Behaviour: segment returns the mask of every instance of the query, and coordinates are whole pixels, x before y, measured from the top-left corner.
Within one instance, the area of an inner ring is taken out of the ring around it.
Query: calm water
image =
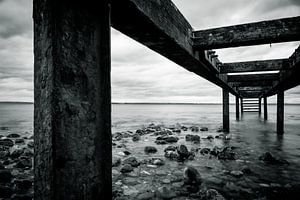
[[[269,113],[269,117],[268,121],[264,121],[257,113],[245,113],[240,121],[236,121],[234,109],[234,105],[232,105],[230,115],[231,136],[230,146],[235,146],[238,157],[237,162],[225,162],[208,158],[204,156],[197,156],[195,160],[190,162],[189,164],[196,167],[200,172],[209,185],[210,181],[214,187],[221,190],[225,187],[224,182],[228,183],[232,182],[239,187],[248,188],[252,189],[259,186],[259,184],[270,184],[274,183],[283,186],[289,183],[296,184],[300,182],[300,105],[285,105],[285,135],[279,138],[276,133],[276,105],[268,105]],[[112,107],[112,132],[123,131],[134,131],[151,123],[160,124],[167,126],[172,126],[178,124],[188,126],[195,125],[208,127],[209,131],[201,134],[201,136],[212,135],[217,135],[216,131],[222,124],[222,105],[144,105],[114,104]],[[0,135],[6,135],[13,132],[25,135],[30,135],[33,131],[33,104],[14,104],[0,103],[0,127],[8,127],[10,130],[0,130]],[[291,165],[282,165],[278,166],[266,165],[258,160],[258,156],[267,151],[271,152],[276,156],[288,160]],[[224,174],[224,170],[239,170],[245,165],[249,166],[255,173],[255,175],[236,180],[229,176]],[[154,140],[146,137],[138,144],[128,143],[127,147],[133,151],[139,159],[145,157],[143,150],[143,146],[147,144],[154,144]],[[200,147],[209,147],[229,145],[222,140],[206,141],[202,140]],[[165,169],[172,168],[180,169],[184,167],[176,162],[171,162],[164,165]],[[161,146],[157,155],[163,158],[163,149],[166,146]],[[180,136],[179,144],[184,142],[184,133]],[[190,148],[196,144],[186,144]],[[112,151],[117,154],[117,148]]]

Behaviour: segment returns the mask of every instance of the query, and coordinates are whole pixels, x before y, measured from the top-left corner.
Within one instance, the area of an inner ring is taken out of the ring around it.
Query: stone
[[[129,164],[126,164],[121,168],[120,172],[123,173],[129,173],[133,171],[133,167]]]
[[[152,153],[156,153],[157,152],[157,148],[156,148],[152,146],[147,146],[144,148],[144,152],[148,154]]]
[[[12,134],[7,135],[7,138],[19,138],[20,136],[21,135],[14,133],[10,133]]]
[[[200,131],[208,131],[208,128],[206,127],[201,127]]]
[[[206,200],[226,200],[217,190],[213,189],[209,189],[207,190],[205,196],[206,194]]]
[[[136,198],[138,199],[136,200],[150,200],[154,199],[155,195],[155,193],[150,191],[147,191],[144,193],[139,194]]]
[[[10,139],[0,139],[0,145],[3,146],[12,147],[14,144],[14,142]]]
[[[133,134],[132,141],[134,141],[135,142],[140,140],[141,138],[139,134],[135,134],[134,136]]]
[[[20,159],[15,166],[17,168],[31,168],[32,166],[32,161],[30,157],[20,157]]]
[[[162,187],[157,189],[155,193],[157,198],[162,198],[160,199],[166,200],[174,198],[177,196],[175,192],[174,191],[174,190],[169,189],[166,187]]]
[[[187,136],[186,134],[186,138],[185,136],[186,141],[191,141],[196,143],[200,143],[200,136],[196,135],[192,135],[188,134]]]
[[[184,182],[184,183],[188,185],[200,185],[202,182],[202,180],[199,172],[194,167],[188,166],[186,167],[185,168],[183,172]]]
[[[181,128],[183,131],[187,131],[189,129],[187,127],[183,126],[181,126]]]
[[[267,152],[265,153],[259,157],[259,160],[261,160],[268,164],[289,164],[289,162],[283,159],[278,159],[273,156],[270,152]]]
[[[124,151],[123,151],[126,157],[127,156],[131,154],[132,153],[126,150]]]
[[[14,159],[19,157],[24,153],[24,149],[16,148],[18,149],[13,150],[11,154],[10,153],[10,157]]]
[[[210,152],[210,149],[208,148],[202,148],[200,151],[200,152],[202,155],[207,154],[211,153]]]
[[[177,149],[177,147],[175,146],[169,146],[165,148],[164,151],[164,152],[169,151],[176,151]]]
[[[0,199],[5,198],[10,198],[13,193],[12,189],[9,187],[0,185]]]
[[[165,164],[164,160],[163,160],[159,158],[153,158],[151,162],[151,164],[159,166],[161,166]]]
[[[251,174],[252,172],[252,170],[247,166],[243,166],[242,168],[242,172],[245,174]]]
[[[240,178],[238,177],[242,177],[244,173],[241,171],[231,171],[230,174],[234,176]]]
[[[214,139],[215,138],[211,135],[208,135],[206,138],[210,140]]]
[[[190,129],[192,132],[199,132],[199,127],[195,126],[191,126]]]
[[[162,183],[166,184],[170,184],[171,183],[170,179],[164,179],[163,178]]]
[[[1,169],[0,172],[0,183],[10,183],[13,177],[10,170],[5,169]]]
[[[34,148],[34,142],[33,141],[29,141],[27,145],[29,148]]]
[[[175,151],[166,151],[164,156],[169,159],[172,160],[176,160],[180,157],[179,156]]]
[[[140,164],[135,157],[130,157],[126,159],[123,161],[123,164],[128,164],[132,166],[133,167],[138,167]]]
[[[25,140],[21,138],[17,138],[15,141],[15,144],[21,144],[25,143]]]
[[[112,167],[117,167],[121,165],[121,159],[119,158],[113,157],[112,160]]]
[[[179,139],[178,137],[170,136],[159,136],[161,137],[157,137],[155,143],[158,144],[163,144],[172,143],[176,143]]]
[[[218,159],[223,160],[234,160],[236,159],[235,156],[236,155],[235,152],[233,152],[231,148],[225,147],[218,155]]]
[[[181,145],[177,148],[177,152],[179,156],[180,161],[181,160],[184,160],[188,158],[190,154],[186,146],[185,145]]]
[[[179,139],[179,138],[171,136],[170,137],[166,137],[164,140],[168,143],[176,143]]]

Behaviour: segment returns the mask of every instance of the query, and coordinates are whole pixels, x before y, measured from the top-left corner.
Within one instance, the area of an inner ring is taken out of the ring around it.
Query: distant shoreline
[[[110,104],[123,105],[222,105],[222,103],[154,103],[136,102],[129,102],[127,103],[113,102]],[[32,102],[13,102],[5,101],[1,102],[0,100],[0,104],[35,104]],[[285,103],[285,105],[300,105],[300,103]],[[268,105],[276,105],[276,103],[268,103]],[[235,105],[235,103],[230,103],[230,105]],[[262,104],[263,106],[263,103]]]

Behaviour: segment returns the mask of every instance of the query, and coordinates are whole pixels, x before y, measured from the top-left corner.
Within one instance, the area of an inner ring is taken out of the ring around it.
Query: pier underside
[[[238,114],[240,109],[239,103],[241,99],[241,113],[252,110],[261,113],[261,100],[264,99],[264,118],[267,119],[267,97],[277,94],[278,101],[277,108],[277,134],[284,134],[284,91],[294,87],[300,84],[299,74],[300,52],[300,47],[288,58],[274,60],[252,61],[233,63],[222,63],[212,49],[267,44],[300,40],[300,17],[296,17],[204,30],[195,31],[189,23],[170,0],[157,1],[123,0],[102,1],[96,5],[73,2],[66,0],[34,0],[34,25],[35,115],[34,119],[35,151],[35,199],[100,199],[104,196],[111,200],[111,154],[110,65],[110,30],[111,26],[130,37],[188,70],[204,78],[222,88],[223,92],[223,130],[229,133],[229,92],[236,97]],[[254,108],[250,106],[251,101],[245,99],[258,99]],[[261,74],[234,74],[236,73],[259,72],[269,72]]]

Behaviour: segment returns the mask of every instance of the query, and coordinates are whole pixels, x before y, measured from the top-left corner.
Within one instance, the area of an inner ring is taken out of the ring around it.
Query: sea
[[[209,184],[219,190],[228,192],[227,197],[236,199],[234,190],[238,188],[247,194],[262,188],[262,189],[274,186],[288,187],[288,185],[300,184],[300,105],[285,105],[284,124],[285,133],[282,135],[276,135],[276,105],[268,105],[268,120],[264,120],[263,115],[259,116],[258,113],[245,113],[237,120],[235,114],[235,105],[230,105],[230,146],[234,146],[237,153],[237,160],[234,162],[227,162],[217,161],[208,157],[199,156],[188,164],[199,170],[202,177]],[[134,132],[138,129],[146,127],[150,124],[157,124],[167,127],[182,126],[191,127],[189,126],[207,127],[208,131],[204,133],[198,133],[204,137],[208,135],[216,135],[218,130],[222,125],[222,104],[112,104],[112,133],[128,131]],[[0,135],[5,136],[10,133],[17,133],[25,136],[29,136],[33,134],[33,104],[13,103],[0,103],[0,127],[8,127],[0,129]],[[270,152],[277,158],[286,160],[290,163],[287,165],[267,165],[257,158],[265,152]],[[134,144],[128,143],[127,148],[131,150],[139,158],[143,158],[143,147],[153,141],[147,137],[141,144]],[[253,173],[252,175],[239,179],[234,178],[225,171],[241,170],[243,166],[249,167]],[[228,141],[220,141],[215,139],[214,141],[201,140],[200,148],[212,148],[215,146],[227,145]],[[171,162],[165,168],[175,168],[180,169],[184,166]],[[163,158],[163,147],[159,152],[157,156]],[[114,148],[113,153],[117,154],[119,150]],[[187,144],[188,148],[192,148],[194,144]],[[180,139],[184,140],[183,135]]]

